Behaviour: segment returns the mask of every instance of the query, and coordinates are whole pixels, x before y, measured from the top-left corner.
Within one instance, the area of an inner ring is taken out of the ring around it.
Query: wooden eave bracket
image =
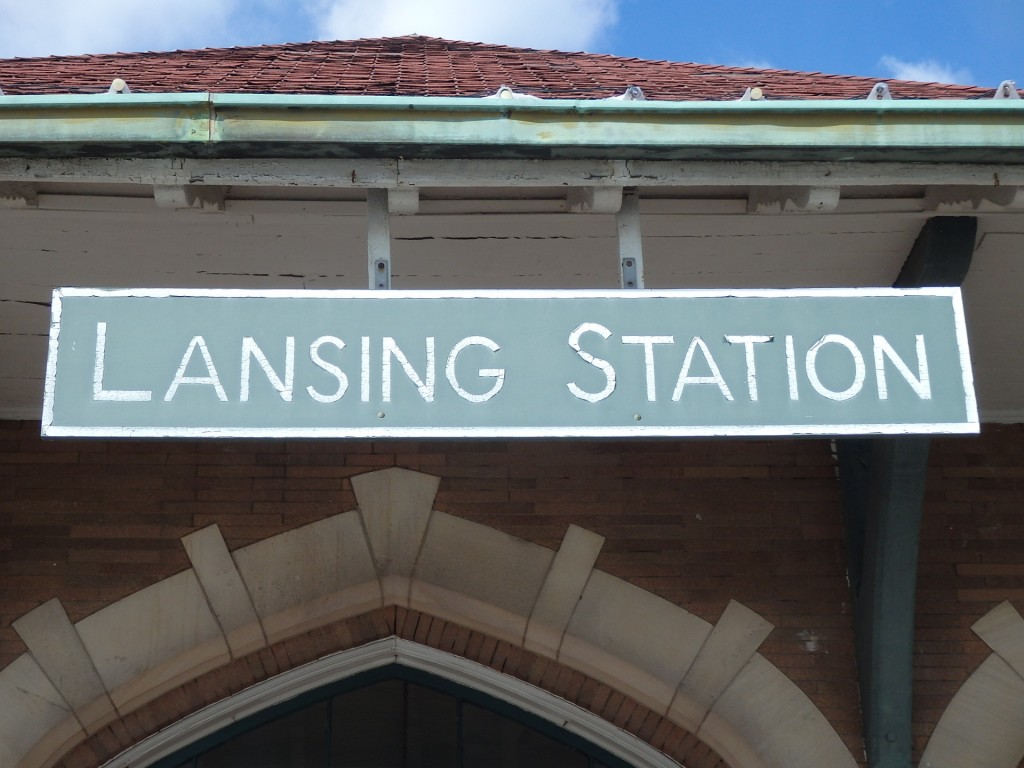
[[[606,187],[573,187],[568,190],[566,203],[568,211],[578,213],[614,214],[619,212],[622,206],[623,194],[623,188],[619,186],[610,186]]]
[[[15,209],[34,208],[38,207],[38,197],[36,185],[29,183],[11,182],[13,183],[0,183],[0,209]]]
[[[158,208],[176,210],[194,209],[205,212],[223,212],[225,208],[225,202],[227,187],[218,185],[176,185],[154,184],[153,189],[154,199]]]
[[[1024,210],[1024,186],[947,186],[927,187],[925,191],[924,206],[926,210],[941,213],[964,213],[1013,211]]]
[[[874,438],[847,438],[836,441],[847,546],[849,581],[853,597],[856,650],[865,742],[869,768],[912,768],[912,677],[916,579],[920,528],[930,441],[926,436]],[[977,223],[974,217],[933,217],[925,222],[893,286],[901,288],[960,285],[968,272],[975,246]]]
[[[831,212],[838,206],[840,195],[840,187],[807,187],[776,187],[752,188],[748,195],[748,212],[763,214]]]
[[[415,188],[405,187],[392,187],[387,190],[387,209],[389,214],[394,215],[413,215],[419,212],[420,200],[419,190]]]

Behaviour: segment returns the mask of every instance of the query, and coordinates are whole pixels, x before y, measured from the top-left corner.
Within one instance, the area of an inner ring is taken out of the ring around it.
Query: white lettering
[[[879,397],[882,401],[888,399],[888,390],[884,367],[884,358],[888,358],[921,400],[931,400],[930,378],[923,334],[915,334],[918,364],[918,373],[916,378],[906,364],[898,355],[886,339],[880,335],[873,335],[873,346],[875,367]]]
[[[98,401],[143,402],[152,400],[152,392],[148,390],[104,390],[103,382],[105,366],[106,336],[107,323],[98,321],[94,365],[93,390],[93,400]]]
[[[793,336],[787,335],[785,339],[786,358],[789,390],[789,397],[791,401],[795,401],[799,400],[799,395],[796,360]]]
[[[583,333],[591,332],[596,333],[604,339],[608,339],[611,335],[611,331],[602,325],[594,323],[582,323],[569,334],[568,345],[585,361],[603,372],[606,379],[605,387],[598,393],[589,393],[583,390],[574,382],[568,383],[567,387],[575,397],[593,403],[598,402],[608,397],[614,390],[616,386],[616,374],[612,365],[607,361],[582,350],[578,341]]]
[[[643,344],[646,378],[647,400],[651,402],[656,402],[656,383],[653,344],[674,344],[674,336],[622,336],[622,344]]]
[[[361,339],[361,365],[360,388],[360,394],[361,402],[369,402],[370,398],[370,337],[364,336]]]
[[[695,336],[688,348],[672,397],[673,401],[681,400],[685,384],[716,384],[725,398],[730,401],[734,399],[723,377],[706,344],[701,337]],[[693,361],[694,353],[699,347],[711,372],[712,376],[690,376],[689,372]]]
[[[197,384],[213,386],[219,400],[226,402],[228,398],[222,385],[204,339],[202,336],[195,336],[191,340],[168,390],[163,399],[168,402],[172,400],[180,384]],[[207,376],[184,376],[185,372],[191,360],[194,351],[198,346],[207,369]]]
[[[731,344],[742,344],[745,348],[745,358],[749,400],[758,402],[758,392],[755,362],[754,344],[773,342],[774,337],[761,335],[742,336],[725,335],[725,340]]]
[[[481,377],[491,378],[495,379],[493,386],[486,392],[482,394],[474,394],[461,387],[456,374],[456,366],[458,355],[466,348],[470,346],[482,346],[495,353],[501,348],[498,344],[489,338],[480,336],[471,336],[462,339],[452,349],[447,359],[445,371],[447,379],[455,392],[462,398],[470,402],[477,403],[486,402],[496,395],[503,387],[505,376],[505,369],[479,369],[478,374]]]
[[[330,395],[325,395],[316,390],[311,384],[305,388],[312,399],[321,403],[332,403],[342,398],[348,389],[348,379],[344,372],[337,366],[324,360],[320,355],[320,347],[326,344],[331,344],[341,351],[346,346],[344,341],[334,336],[321,336],[311,343],[309,349],[310,359],[315,365],[334,376],[337,382],[337,387],[334,393]]]
[[[405,355],[392,337],[384,337],[382,346],[383,350],[382,373],[382,401],[391,402],[391,362],[392,358],[398,361],[406,375],[414,384],[425,402],[433,402],[434,398],[435,374],[435,342],[434,337],[426,337],[426,363],[425,380],[421,379]]]
[[[295,341],[293,336],[286,337],[285,376],[283,381],[273,369],[265,355],[253,337],[243,337],[242,345],[240,401],[245,402],[249,401],[251,359],[255,358],[271,385],[285,402],[292,402],[294,376],[294,353]]]
[[[828,334],[817,341],[808,351],[806,357],[806,373],[813,388],[821,395],[829,399],[837,401],[846,401],[859,393],[863,386],[866,374],[863,356],[852,340],[840,334]],[[847,389],[838,391],[829,389],[823,385],[818,375],[816,366],[817,354],[827,344],[836,344],[848,350],[853,358],[855,369],[853,381]]]

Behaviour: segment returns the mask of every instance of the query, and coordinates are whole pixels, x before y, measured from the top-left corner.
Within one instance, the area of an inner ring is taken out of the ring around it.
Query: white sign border
[[[887,288],[720,289],[627,289],[427,290],[150,289],[113,289],[62,287],[53,290],[41,431],[42,437],[327,439],[388,439],[399,438],[436,439],[567,438],[784,437],[961,434],[978,434],[980,427],[961,290],[957,287]],[[947,297],[951,300],[956,338],[965,395],[966,418],[964,422],[938,423],[797,424],[762,426],[691,426],[639,425],[587,427],[278,427],[69,427],[52,425],[63,297],[202,298],[336,299],[356,298],[364,300],[475,298],[528,299],[592,298],[631,300],[658,298],[764,298],[811,297],[834,298],[903,296]]]

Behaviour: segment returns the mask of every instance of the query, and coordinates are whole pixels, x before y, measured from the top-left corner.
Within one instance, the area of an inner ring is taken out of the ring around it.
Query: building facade
[[[785,766],[1020,766],[1024,753],[1024,561],[1021,495],[1024,488],[1024,361],[1017,351],[1024,235],[1024,108],[1012,83],[986,89],[532,51],[416,37],[223,50],[0,61],[0,351],[0,712],[0,766],[219,766],[214,747],[249,733],[269,733],[298,707],[390,678],[437,689],[528,726],[562,746],[537,747],[522,733],[499,750],[508,764],[539,764],[537,754],[572,748],[586,765]],[[981,424],[978,435],[734,434],[729,437],[347,437],[41,437],[52,290],[62,287],[252,290],[579,290],[869,288],[961,286]],[[400,764],[436,764],[422,741]],[[464,757],[495,736],[459,741]],[[347,765],[344,746],[330,746],[330,765]],[[288,764],[320,764],[292,749]]]

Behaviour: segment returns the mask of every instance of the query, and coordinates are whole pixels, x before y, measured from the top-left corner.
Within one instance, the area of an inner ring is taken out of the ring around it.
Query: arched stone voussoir
[[[599,570],[593,570],[570,620],[558,654],[558,660],[602,681],[634,698],[645,706],[659,713],[667,712],[679,685],[700,651],[712,628],[708,622],[649,592]],[[683,722],[683,727],[693,731],[700,724]]]
[[[856,768],[857,763],[831,724],[801,689],[790,680],[776,667],[759,654],[755,654],[721,694],[695,734],[719,752],[731,765],[772,768]]]
[[[380,580],[383,602],[387,604],[406,605],[409,596],[412,576],[431,514],[433,502],[440,482],[438,477],[400,468],[390,468],[355,476],[352,483],[376,571]]]
[[[465,626],[483,631],[517,645],[522,645],[529,619],[555,554],[551,550],[473,522],[435,511],[431,516],[413,575],[408,607],[445,618]]]
[[[85,738],[86,734],[67,703],[61,696],[32,657],[26,653],[0,671],[0,766],[15,768],[47,768],[55,763],[65,751]]]
[[[921,760],[922,768],[950,768],[966,765],[983,765],[992,768],[1016,768],[1024,758],[1024,619],[1009,602],[1002,602],[971,627],[994,651],[962,685],[944,712],[930,738]]]
[[[379,607],[383,603],[380,585],[358,512],[351,511],[294,529],[234,551],[233,558],[250,595],[268,643],[272,643],[322,625]]]
[[[194,571],[187,570],[149,586],[102,609],[77,623],[75,627],[115,707],[123,715],[157,696],[229,661],[230,652],[221,630],[206,600]]]

